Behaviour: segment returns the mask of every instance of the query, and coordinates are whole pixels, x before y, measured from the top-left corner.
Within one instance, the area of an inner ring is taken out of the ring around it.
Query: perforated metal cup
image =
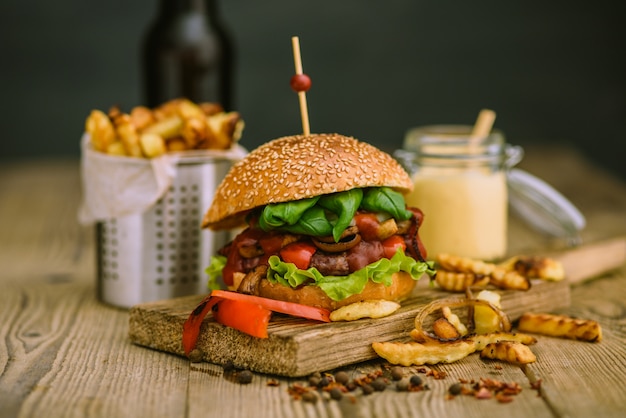
[[[230,231],[212,231],[201,228],[202,217],[210,205],[217,187],[233,164],[232,158],[196,157],[181,158],[177,164],[177,174],[170,188],[162,198],[146,212],[117,218],[98,223],[96,227],[98,296],[101,301],[120,307],[127,308],[140,303],[194,294],[208,293],[205,270],[209,263],[210,257],[230,239]]]

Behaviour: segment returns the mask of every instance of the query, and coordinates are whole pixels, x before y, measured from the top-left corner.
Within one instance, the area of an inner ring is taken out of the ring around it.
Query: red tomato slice
[[[290,302],[282,301],[244,294],[231,291],[219,290],[213,290],[211,295],[225,299],[229,299],[243,301],[257,304],[272,311],[309,319],[324,322],[330,322],[330,312],[326,309]]]
[[[213,311],[213,316],[216,321],[221,324],[238,330],[255,337],[260,338],[267,338],[268,334],[267,330],[269,321],[271,316],[271,311],[257,304],[237,300],[225,299],[220,299]]]
[[[316,251],[316,247],[311,244],[303,242],[295,242],[285,246],[285,247],[280,250],[280,255],[283,261],[295,264],[300,269],[305,270],[309,268],[312,256]]]
[[[211,312],[212,307],[220,300],[216,298],[213,298],[209,295],[203,299],[200,303],[191,313],[183,325],[182,343],[185,354],[188,355],[195,347],[200,331],[201,324],[208,313]]]
[[[378,228],[380,227],[380,223],[375,215],[371,213],[357,213],[354,218],[356,224],[358,228],[363,240],[370,241],[377,240],[378,234]]]
[[[330,322],[329,311],[321,308],[264,298],[230,291],[214,290],[211,294],[205,297],[193,311],[183,325],[182,345],[186,356],[195,348],[203,320],[216,304],[220,304],[214,315],[215,320],[222,324],[260,338],[267,338],[267,328],[272,311],[324,322]]]
[[[394,235],[382,241],[384,256],[387,258],[392,258],[395,254],[398,248],[403,248],[401,249],[406,250],[406,244],[404,240],[400,235]]]

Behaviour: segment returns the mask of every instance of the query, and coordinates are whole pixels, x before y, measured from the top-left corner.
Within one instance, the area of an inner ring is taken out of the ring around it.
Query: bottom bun
[[[365,300],[386,300],[399,301],[409,296],[412,292],[417,282],[408,273],[402,272],[393,273],[391,286],[368,281],[363,291],[359,294],[353,295],[340,301],[335,301],[330,298],[319,287],[311,285],[301,287],[296,289],[279,284],[271,283],[267,280],[262,280],[259,286],[258,292],[259,296],[279,300],[291,302],[323,308],[332,311],[340,307]]]

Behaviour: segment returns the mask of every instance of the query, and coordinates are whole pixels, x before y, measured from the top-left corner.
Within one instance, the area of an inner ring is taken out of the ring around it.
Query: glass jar
[[[420,236],[431,259],[442,253],[487,260],[495,260],[505,256],[507,249],[508,201],[506,171],[522,159],[523,151],[521,147],[508,145],[502,132],[495,130],[482,139],[470,137],[472,127],[463,125],[434,125],[411,129],[405,136],[404,149],[395,151],[395,156],[409,173],[414,181],[414,190],[406,198],[407,204],[421,209],[425,213],[424,222],[420,228]]]

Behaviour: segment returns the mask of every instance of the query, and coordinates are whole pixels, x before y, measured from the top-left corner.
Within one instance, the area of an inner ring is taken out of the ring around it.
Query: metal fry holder
[[[208,292],[206,275],[204,271],[209,264],[211,255],[230,240],[230,231],[212,231],[201,228],[202,217],[210,205],[217,187],[232,165],[234,160],[226,158],[193,156],[189,158],[182,157],[177,164],[177,174],[170,188],[160,200],[146,212],[112,219],[97,223],[96,228],[97,266],[97,296],[102,302],[119,307],[127,308],[140,303]]]

